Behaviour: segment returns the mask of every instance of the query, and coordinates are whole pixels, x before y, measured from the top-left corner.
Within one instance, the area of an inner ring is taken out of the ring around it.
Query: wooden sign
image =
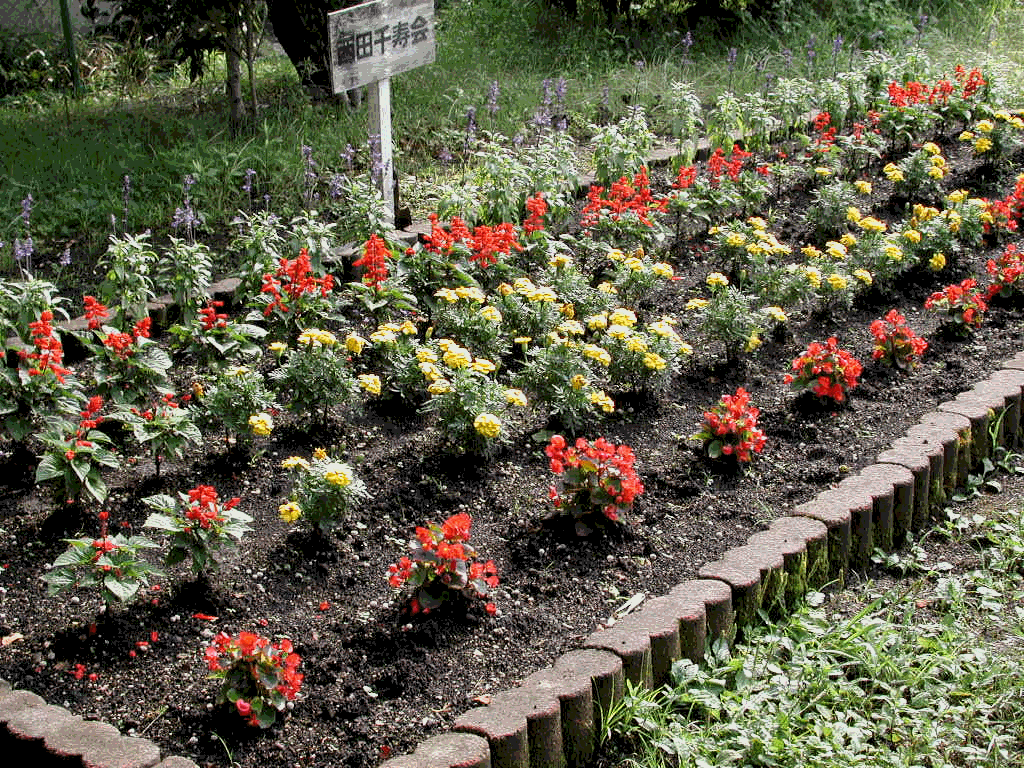
[[[332,89],[337,93],[390,78],[396,74],[434,62],[436,47],[433,0],[373,0],[328,14],[328,26]]]

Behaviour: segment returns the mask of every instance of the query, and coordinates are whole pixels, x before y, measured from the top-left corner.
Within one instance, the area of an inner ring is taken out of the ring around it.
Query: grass
[[[1024,750],[1024,675],[1018,662],[1024,635],[1024,512],[1017,482],[1015,500],[985,497],[982,503],[948,508],[947,519],[902,554],[878,557],[887,568],[885,584],[869,583],[831,598],[812,593],[808,606],[784,624],[763,627],[742,647],[715,647],[705,668],[681,661],[674,668],[675,686],[655,691],[632,691],[605,721],[607,732],[615,735],[613,755],[602,764],[625,768],[659,768],[670,766],[932,766],[1014,766]]]
[[[860,66],[865,57],[853,45],[877,44],[908,62],[907,78],[948,71],[956,64],[982,65],[995,76],[995,102],[1024,103],[1017,55],[1024,9],[1008,0],[980,0],[927,6],[933,19],[918,33],[918,13],[900,10],[893,0],[833,2],[831,16],[787,11],[784,43],[773,27],[758,21],[721,29],[719,38],[700,28],[690,48],[682,30],[653,19],[636,33],[608,30],[592,22],[596,10],[584,4],[584,22],[566,20],[537,0],[451,0],[439,10],[437,63],[399,76],[392,85],[396,163],[406,195],[422,216],[430,204],[432,183],[452,172],[436,159],[448,150],[460,163],[468,108],[476,108],[480,129],[531,139],[531,120],[541,102],[545,81],[566,80],[566,111],[572,136],[586,142],[596,121],[621,118],[631,104],[643,105],[659,134],[672,134],[674,83],[690,83],[707,106],[725,90],[754,91],[763,88],[766,75],[829,77],[838,69]],[[13,270],[9,244],[23,235],[19,203],[30,193],[36,202],[30,229],[44,276],[53,278],[58,255],[70,245],[79,272],[91,270],[115,225],[138,233],[149,227],[162,234],[181,200],[184,175],[195,175],[194,202],[210,230],[223,232],[236,211],[250,203],[242,188],[247,167],[256,170],[256,195],[285,217],[302,208],[303,174],[302,145],[312,146],[320,174],[346,169],[341,155],[349,144],[358,150],[357,167],[367,167],[366,112],[332,103],[309,105],[286,58],[269,54],[257,63],[260,116],[243,136],[230,137],[222,94],[223,62],[214,59],[203,81],[190,85],[181,68],[151,77],[144,86],[130,86],[116,76],[119,52],[106,41],[96,42],[107,66],[98,68],[90,94],[76,102],[53,90],[29,92],[0,101],[0,242],[0,272]],[[500,87],[497,113],[485,109],[491,83]],[[132,180],[125,223],[122,185],[125,175]],[[922,55],[906,57],[907,39],[919,46]],[[833,56],[832,43],[841,32],[844,46]],[[872,39],[872,29],[890,30],[884,37]],[[737,50],[734,66],[728,63],[730,47]]]

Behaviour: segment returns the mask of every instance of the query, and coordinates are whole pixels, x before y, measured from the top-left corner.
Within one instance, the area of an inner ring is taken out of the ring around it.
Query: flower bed
[[[45,489],[11,480],[5,502],[4,677],[89,717],[99,717],[201,762],[216,762],[224,743],[242,764],[337,758],[358,766],[412,747],[421,739],[587,640],[598,625],[613,627],[642,601],[700,573],[723,579],[739,567],[723,553],[746,540],[757,527],[867,466],[913,424],[1017,352],[1020,319],[1012,303],[995,303],[979,327],[961,311],[955,316],[925,313],[925,300],[944,285],[983,275],[989,258],[1006,262],[1015,191],[1000,193],[1001,208],[958,193],[977,169],[976,148],[935,136],[945,150],[940,205],[903,210],[878,189],[828,222],[818,173],[773,199],[795,218],[802,205],[816,214],[788,240],[764,219],[718,215],[706,237],[672,239],[716,193],[733,192],[732,207],[766,193],[742,152],[712,153],[706,165],[674,176],[675,192],[654,193],[646,170],[590,193],[581,215],[586,231],[556,238],[544,198],[531,194],[523,227],[435,219],[417,246],[386,249],[371,236],[351,265],[321,274],[309,249],[240,276],[233,306],[184,302],[178,330],[155,342],[132,316],[137,298],[123,285],[117,302],[90,303],[83,336],[95,353],[83,370],[104,399],[51,424],[41,476],[77,502],[54,511]],[[302,689],[269,706],[288,714],[266,734],[245,724],[269,709],[237,691],[219,708],[217,686],[207,682],[203,649],[242,634],[289,639],[301,661]],[[168,577],[116,584],[102,575],[117,536],[139,535],[160,493],[166,519],[173,519],[174,494],[188,491],[179,531],[160,524],[185,561],[165,564]],[[66,369],[50,318],[32,324],[22,370],[36,400],[8,420],[59,407],[59,385]],[[39,603],[37,580],[79,533],[96,553],[82,563],[109,590],[110,609],[101,612],[92,593]],[[714,451],[711,433],[692,441],[716,402],[734,392],[764,435],[761,453]],[[931,345],[907,375],[873,363],[874,323],[892,307]],[[387,577],[412,572],[412,562],[429,563],[445,588],[488,594],[453,615],[435,590],[394,594]],[[616,484],[589,486],[554,435],[575,433],[590,440],[579,455],[617,455]],[[204,487],[253,520],[236,550],[188,535],[187,527],[210,531],[224,513]],[[864,526],[850,533],[849,555],[861,567],[874,539]],[[809,395],[792,396],[784,379],[800,352]],[[442,524],[471,517],[477,573],[461,533]],[[749,582],[735,610],[748,617],[764,592]],[[198,443],[181,414],[208,419]],[[340,311],[331,298],[346,276],[363,278],[347,287]],[[564,474],[550,504],[548,486],[556,458]],[[97,449],[105,439],[121,450],[115,467]],[[161,375],[169,376],[177,394],[153,396]],[[598,511],[578,527],[582,502]],[[436,522],[441,539],[415,534]],[[40,617],[31,628],[14,622],[18,615]],[[135,260],[146,258],[144,246],[125,248]],[[1001,272],[998,294],[1014,282]],[[803,243],[821,230],[835,237]]]

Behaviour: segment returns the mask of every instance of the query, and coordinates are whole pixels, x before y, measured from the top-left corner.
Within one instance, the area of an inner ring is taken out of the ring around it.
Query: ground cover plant
[[[555,178],[599,162],[549,121],[516,155],[495,131],[462,172],[471,183],[440,186],[422,238],[402,243],[367,214],[349,252],[345,210],[375,210],[367,167],[335,180],[319,150],[301,151],[301,209],[254,204],[257,174],[234,178],[244,201],[227,238],[204,228],[197,182],[186,179],[175,198],[178,243],[117,226],[96,282],[70,297],[31,269],[28,241],[41,221],[38,203],[25,196],[14,237],[22,279],[3,282],[3,336],[19,336],[3,375],[3,462],[12,469],[3,493],[3,637],[9,640],[0,675],[206,764],[230,757],[240,763],[337,759],[359,766],[404,749],[575,644],[622,607],[663,591],[774,515],[871,460],[912,422],[1017,350],[1020,322],[1015,273],[1021,163],[1012,141],[1017,115],[989,101],[1000,80],[981,68],[919,63],[921,82],[908,78],[903,61],[878,55],[878,83],[855,71],[839,104],[832,79],[802,81],[801,113],[830,114],[805,124],[781,113],[790,134],[748,136],[749,151],[729,140],[666,168],[636,166],[648,139],[637,111],[594,151],[607,174],[577,201]],[[206,679],[211,652],[260,657],[267,674],[217,691]],[[910,199],[884,169],[916,154],[930,140],[923,164],[943,172],[924,200]],[[884,317],[929,341],[924,352],[907,332],[874,364],[875,320]],[[925,301],[973,279],[970,307],[925,311]],[[211,267],[185,275],[172,268],[185,246],[203,249],[207,235]],[[166,292],[186,302],[150,328],[144,303]],[[984,149],[959,137],[986,119],[1008,135]],[[358,194],[315,214],[308,203],[330,198],[333,181]],[[807,394],[797,397],[785,379],[806,355]],[[852,205],[823,205],[820,191],[839,179]],[[215,275],[239,280],[233,295],[206,296]],[[87,317],[77,335],[54,325],[62,310]],[[63,592],[69,600],[39,602],[41,576]],[[132,218],[131,185],[120,189]],[[77,344],[96,353],[77,360]]]

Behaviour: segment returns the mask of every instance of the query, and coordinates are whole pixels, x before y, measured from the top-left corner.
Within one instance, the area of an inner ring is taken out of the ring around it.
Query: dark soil
[[[1020,349],[1024,319],[1017,308],[995,305],[980,330],[964,341],[936,336],[936,318],[921,309],[930,291],[972,274],[984,281],[984,260],[1002,248],[980,249],[940,276],[918,275],[902,284],[900,294],[864,296],[849,312],[794,320],[785,336],[768,340],[753,360],[730,367],[682,321],[680,332],[698,351],[665,395],[628,402],[594,436],[632,445],[645,489],[630,519],[598,536],[580,539],[567,527],[546,522],[549,473],[542,443],[530,437],[545,424],[538,420],[504,451],[483,461],[443,453],[440,431],[424,416],[385,409],[308,434],[285,425],[273,433],[267,452],[252,461],[238,458],[213,441],[156,477],[147,460],[111,480],[111,523],[139,530],[149,510],[138,499],[158,492],[177,493],[200,483],[213,484],[223,498],[238,495],[255,528],[206,583],[177,570],[136,603],[103,614],[93,594],[47,598],[40,577],[71,536],[96,534],[95,522],[53,507],[47,490],[31,486],[32,465],[1,444],[0,525],[0,676],[84,717],[100,719],[204,765],[304,765],[372,766],[451,724],[459,714],[581,644],[635,594],[660,595],[770,520],[871,461],[924,414],[984,377]],[[498,565],[497,616],[474,604],[462,615],[440,613],[410,621],[387,582],[387,567],[402,555],[415,526],[463,511],[473,516],[472,545]],[[246,629],[293,638],[306,682],[292,712],[270,731],[247,728],[236,714],[212,707],[217,685],[208,679],[201,652],[215,632]],[[277,508],[291,488],[280,460],[323,446],[354,463],[373,493],[345,531],[326,539],[294,531],[278,518]],[[741,384],[751,392],[769,442],[747,471],[723,471],[686,439],[699,429],[703,411]],[[809,343],[832,334],[866,366],[862,381],[842,407],[806,410],[782,382],[791,360]],[[931,345],[918,370],[905,377],[872,364],[868,325],[894,306]],[[676,244],[673,261],[682,279],[649,301],[654,314],[679,312],[687,299],[702,292],[705,275],[719,265],[691,242]],[[796,190],[787,199],[773,201],[773,222],[798,221],[804,201]],[[963,171],[950,184],[971,187],[971,167],[962,160]],[[875,213],[890,220],[899,216],[880,197]],[[793,226],[793,244],[804,244],[798,226]],[[85,677],[72,675],[77,664],[85,665]]]

